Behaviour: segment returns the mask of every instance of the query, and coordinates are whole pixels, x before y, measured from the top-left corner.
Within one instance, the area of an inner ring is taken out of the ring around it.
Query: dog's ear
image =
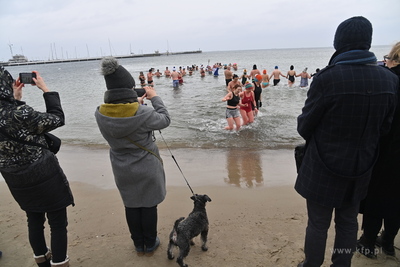
[[[210,198],[206,195],[204,195],[204,199],[205,197],[206,201],[211,202],[212,201],[211,198]]]

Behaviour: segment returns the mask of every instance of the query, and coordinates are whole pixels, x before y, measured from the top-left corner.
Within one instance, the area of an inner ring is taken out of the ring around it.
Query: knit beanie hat
[[[106,57],[102,59],[101,66],[101,71],[104,76],[106,84],[107,89],[126,88],[131,89],[135,87],[135,81],[131,74],[122,66],[118,62],[116,58],[112,57]]]
[[[359,49],[360,50],[367,50],[371,47],[372,35],[373,30],[370,21],[365,18],[361,16],[357,16],[348,19],[342,22],[338,27],[335,34],[334,41],[334,47],[336,51],[346,52],[347,51]]]
[[[253,84],[249,82],[247,84],[246,82],[245,89],[253,88]]]
[[[104,76],[106,84],[107,89],[109,89],[105,92],[104,99],[105,103],[128,103],[137,102],[137,93],[133,89],[135,86],[135,81],[131,74],[122,66],[118,62],[114,57],[106,57],[102,59],[101,66],[101,71]]]

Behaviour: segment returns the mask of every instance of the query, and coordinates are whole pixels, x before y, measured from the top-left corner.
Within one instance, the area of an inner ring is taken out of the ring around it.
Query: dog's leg
[[[178,243],[179,251],[180,253],[178,258],[177,259],[177,263],[178,263],[180,267],[188,267],[188,265],[183,262],[184,258],[188,256],[190,249],[190,241],[188,240],[183,241],[185,242],[180,242]]]
[[[201,232],[202,248],[203,251],[207,251],[208,249],[207,244],[206,246],[208,233],[208,228],[206,229],[205,230]]]
[[[172,260],[173,258],[174,260],[173,248],[174,250],[175,245],[173,241],[171,240],[170,239],[168,246],[167,253],[168,259]]]
[[[169,242],[167,252],[168,259],[172,260],[173,259],[174,259],[173,249],[176,247],[176,240],[177,234],[175,229],[174,228],[170,234],[169,238]]]
[[[177,229],[180,222],[185,219],[184,217],[180,217],[179,219],[175,221],[173,229],[170,234],[169,239],[170,239],[169,242],[167,253],[168,259],[172,260],[173,258],[174,260],[173,250],[177,245]]]

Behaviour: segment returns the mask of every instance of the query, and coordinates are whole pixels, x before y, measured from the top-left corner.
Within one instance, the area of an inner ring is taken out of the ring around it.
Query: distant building
[[[28,62],[28,59],[23,55],[17,54],[13,56],[14,57],[7,62],[11,63],[21,63]]]

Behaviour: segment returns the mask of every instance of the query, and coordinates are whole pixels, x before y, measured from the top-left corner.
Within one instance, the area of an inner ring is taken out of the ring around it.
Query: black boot
[[[394,242],[394,238],[388,237],[386,233],[385,235],[385,231],[383,231],[380,236],[377,237],[376,241],[376,245],[379,247],[381,247],[383,252],[387,255],[391,256],[395,256]]]
[[[357,242],[357,251],[365,256],[369,258],[375,259],[377,257],[376,255],[374,242],[369,240],[368,240],[363,234]]]

